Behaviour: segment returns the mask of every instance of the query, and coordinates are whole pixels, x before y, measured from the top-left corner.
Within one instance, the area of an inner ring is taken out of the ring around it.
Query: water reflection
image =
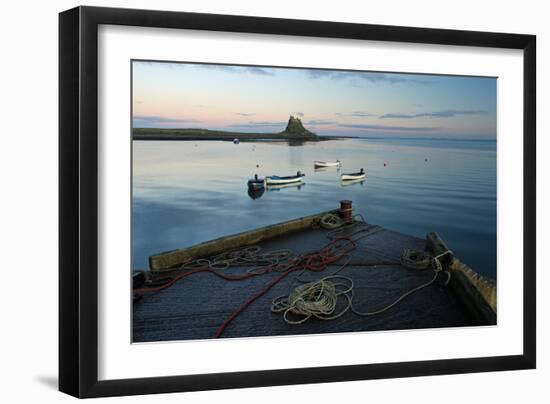
[[[330,171],[339,173],[341,171],[341,167],[340,166],[328,167],[320,167],[314,166],[314,171],[315,173],[330,172]]]
[[[350,180],[342,181],[341,184],[342,187],[346,187],[359,184],[361,186],[363,186],[363,184],[365,181],[365,179],[359,179],[355,180]]]
[[[279,191],[283,189],[294,188],[298,189],[296,190],[301,190],[303,186],[304,188],[305,186],[305,182],[301,182],[299,183],[282,184],[278,185],[267,185],[266,187],[267,191]]]
[[[248,187],[248,196],[252,199],[259,199],[264,194],[265,190],[265,188],[264,187],[260,188],[256,188]]]
[[[293,189],[300,190],[305,186],[305,182],[299,183],[284,184],[276,185],[267,185],[260,188],[248,187],[247,193],[250,198],[255,200],[260,198],[264,195],[265,191],[271,192],[274,191],[280,191],[284,189]]]
[[[285,143],[289,146],[302,146],[306,144],[307,142],[307,141],[296,139],[290,139]]]
[[[188,246],[223,236],[335,208],[342,199],[352,200],[357,213],[362,213],[367,221],[422,238],[430,231],[437,231],[461,260],[486,276],[496,279],[496,143],[442,140],[380,139],[353,139],[338,141],[308,142],[294,148],[283,142],[252,142],[236,146],[229,142],[133,141],[132,236],[133,268],[146,268],[149,254]],[[307,187],[302,183],[281,185],[243,192],[251,175],[257,173],[259,180],[271,174],[286,175],[300,170],[307,175]],[[351,180],[344,184],[341,180],[341,173],[356,172],[361,166],[370,174],[362,181]],[[328,161],[342,160],[342,172],[332,167],[313,170],[314,161],[321,159]]]

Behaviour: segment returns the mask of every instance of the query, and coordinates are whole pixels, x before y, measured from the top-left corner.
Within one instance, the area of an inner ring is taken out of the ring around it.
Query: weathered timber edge
[[[426,242],[428,247],[431,251],[433,253],[434,257],[438,257],[438,259],[445,269],[449,267],[452,262],[454,258],[454,254],[447,245],[442,239],[437,232],[429,232],[426,237]]]
[[[497,319],[497,289],[494,281],[484,278],[469,267],[455,258],[450,266],[451,272],[451,288],[474,317],[478,323],[486,325],[496,325]]]
[[[329,213],[338,213],[338,210],[332,210],[313,215],[267,226],[233,235],[227,236],[212,240],[186,248],[161,253],[149,256],[149,269],[154,272],[159,272],[171,270],[175,267],[192,261],[200,258],[214,255],[234,249],[253,245],[268,239],[305,229],[310,227],[323,216]]]

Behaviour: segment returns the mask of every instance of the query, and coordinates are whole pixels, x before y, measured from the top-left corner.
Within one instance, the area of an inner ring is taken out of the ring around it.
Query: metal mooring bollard
[[[339,212],[341,219],[345,221],[350,220],[352,219],[353,211],[352,205],[352,201],[348,200],[341,200],[340,203],[340,212]]]

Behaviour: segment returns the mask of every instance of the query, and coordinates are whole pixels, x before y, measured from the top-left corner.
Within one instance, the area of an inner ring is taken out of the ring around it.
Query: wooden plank
[[[228,236],[209,241],[186,248],[166,252],[155,255],[149,256],[149,267],[152,272],[160,272],[172,270],[175,267],[190,262],[199,258],[212,256],[235,249],[253,245],[269,239],[309,228],[323,216],[330,213],[337,214],[339,210],[332,210],[313,215],[300,218]]]

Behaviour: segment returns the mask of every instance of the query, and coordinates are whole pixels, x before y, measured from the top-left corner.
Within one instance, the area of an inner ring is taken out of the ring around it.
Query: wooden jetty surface
[[[273,299],[282,295],[287,295],[297,286],[303,284],[296,279],[297,273],[292,273],[253,303],[229,324],[221,337],[225,338],[390,330],[454,327],[496,324],[496,313],[470,277],[456,262],[452,266],[457,276],[452,275],[450,285],[444,285],[443,279],[409,296],[399,304],[384,313],[370,317],[361,317],[349,311],[336,320],[324,321],[313,318],[300,325],[289,325],[283,319],[281,313],[274,313],[270,310]],[[273,272],[244,280],[228,281],[209,273],[197,273],[183,279],[169,288],[145,295],[133,305],[133,342],[140,342],[201,339],[213,338],[221,324],[243,303],[281,274]],[[433,269],[407,269],[399,263],[404,248],[426,250],[426,241],[373,225],[368,225],[367,236],[360,239],[349,263],[337,274],[354,279],[354,307],[360,311],[372,311],[387,305],[409,290],[432,279]],[[313,228],[309,225],[292,233],[262,240],[256,243],[265,251],[289,248],[298,254],[319,250],[330,241],[327,237],[328,229]],[[314,281],[334,273],[345,260],[344,258],[318,273],[309,272],[302,274],[301,279]],[[222,271],[227,274],[244,274],[250,267],[232,267]]]

